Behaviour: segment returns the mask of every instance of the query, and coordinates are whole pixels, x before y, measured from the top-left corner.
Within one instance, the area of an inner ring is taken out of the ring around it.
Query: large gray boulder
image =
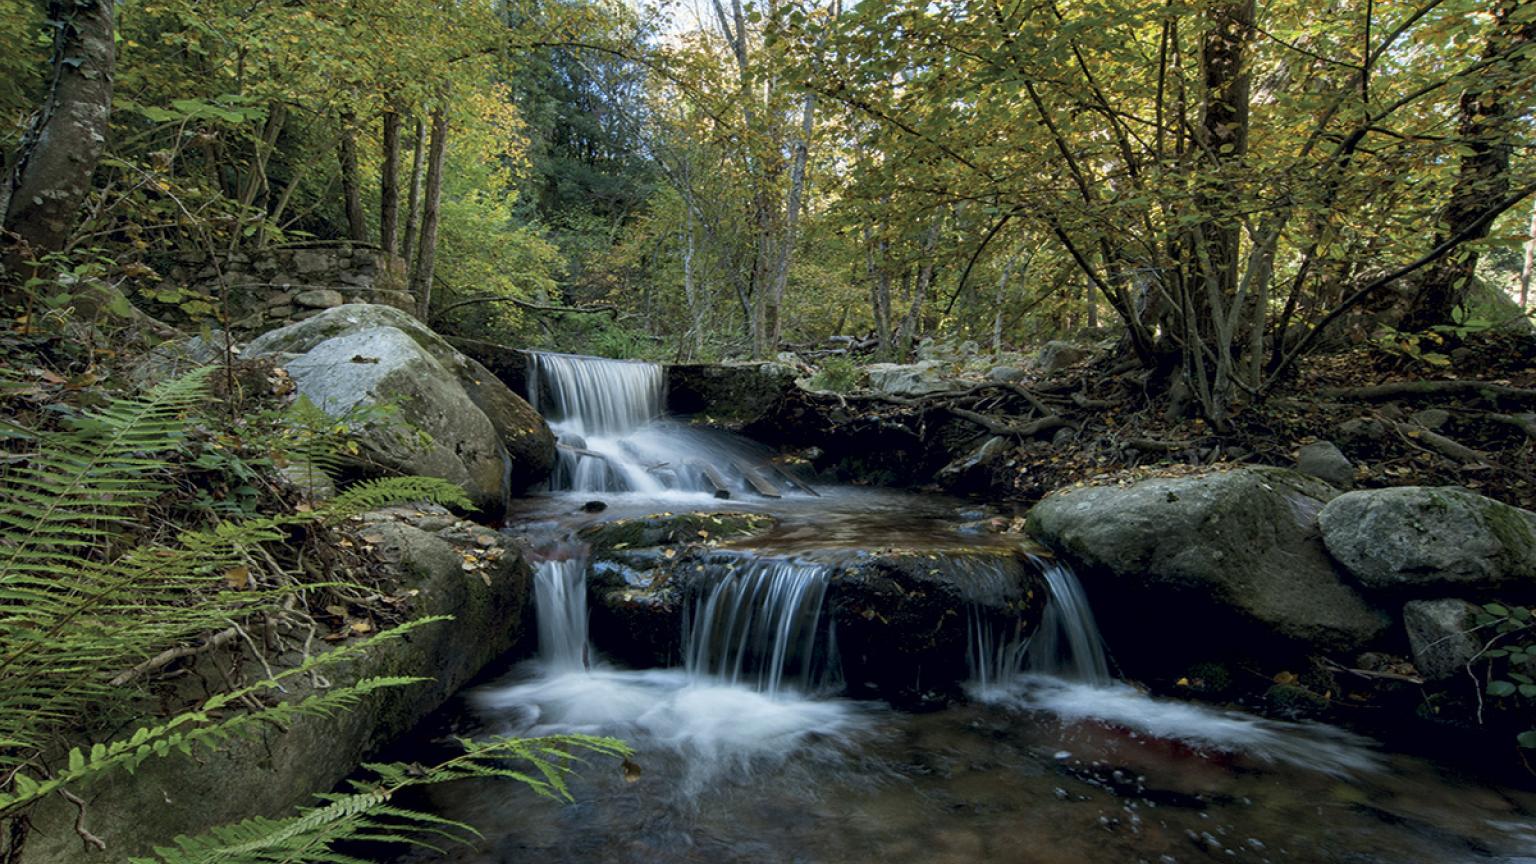
[[[1169,657],[1280,657],[1306,650],[1349,651],[1368,645],[1390,625],[1386,614],[1372,607],[1337,575],[1318,534],[1315,514],[1338,492],[1317,480],[1280,468],[1248,468],[1181,477],[1150,479],[1127,486],[1076,488],[1055,492],[1032,509],[1027,520],[1029,532],[1077,566],[1122,663]]]
[[[400,410],[362,430],[361,441],[369,459],[391,470],[442,477],[462,485],[481,508],[498,509],[507,491],[518,491],[546,478],[554,462],[554,439],[542,417],[482,365],[469,359],[407,313],[386,305],[347,304],[255,338],[242,353],[242,357],[281,356],[299,391],[332,416],[342,416],[357,406],[394,404]]]
[[[1455,487],[1403,487],[1351,492],[1330,501],[1319,516],[1324,543],[1335,558],[1366,588],[1432,596],[1450,588],[1498,589],[1519,583],[1536,584],[1536,514]]]
[[[912,364],[877,363],[866,367],[870,387],[878,392],[897,397],[913,397],[948,392],[959,387],[959,383],[943,375],[943,363],[925,360]]]
[[[1465,672],[1466,667],[1480,651],[1484,640],[1479,638],[1474,630],[1479,607],[1465,601],[1453,599],[1410,601],[1404,605],[1403,620],[1415,666],[1425,678],[1432,681],[1443,680]]]

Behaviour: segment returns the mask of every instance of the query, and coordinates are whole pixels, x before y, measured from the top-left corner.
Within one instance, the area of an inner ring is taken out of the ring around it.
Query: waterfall
[[[732,435],[668,421],[664,409],[665,377],[659,364],[550,353],[530,354],[528,390],[533,407],[546,417],[558,441],[557,465],[550,479],[550,490],[595,493],[643,493],[658,497],[669,491],[712,494],[721,498],[755,489],[776,472],[764,453]]]
[[[732,683],[746,683],[771,696],[792,681],[804,690],[813,690],[830,683],[835,667],[835,642],[829,621],[823,629],[823,606],[831,570],[824,565],[790,559],[731,558],[719,578],[694,604],[685,620],[685,660],[688,673],[696,679],[712,675]]]
[[[562,559],[541,561],[535,566],[534,587],[540,655],[549,666],[558,671],[580,671],[588,666],[588,620],[586,582],[587,556],[583,554]]]
[[[1039,629],[1029,641],[1025,666],[1029,670],[1101,685],[1111,681],[1103,642],[1082,585],[1070,567],[1061,562],[1031,555],[1030,560],[1035,563],[1047,584],[1049,596]]]
[[[664,380],[659,364],[550,353],[530,354],[530,400],[535,410],[540,411],[557,431],[582,438],[589,436],[612,436],[634,432],[662,415]],[[546,391],[551,403],[546,407],[540,404]]]
[[[1041,621],[1033,635],[1022,639],[1013,634],[995,632],[995,623],[973,607],[968,614],[968,659],[973,683],[983,690],[1008,683],[1023,672],[1044,674],[1094,684],[1105,684],[1111,681],[1102,640],[1082,586],[1070,567],[1060,562],[1030,554],[1028,559],[1047,584],[1048,595]]]

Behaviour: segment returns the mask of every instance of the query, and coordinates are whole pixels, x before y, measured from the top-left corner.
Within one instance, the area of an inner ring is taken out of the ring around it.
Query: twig
[[[106,842],[86,829],[85,824],[86,803],[81,799],[66,789],[57,790],[61,796],[76,807],[77,815],[74,824],[74,831],[81,839],[86,848],[94,847],[100,851],[104,851],[108,848]]]
[[[194,646],[180,646],[166,650],[128,670],[123,671],[111,679],[110,684],[114,686],[123,686],[144,674],[155,671],[179,659],[200,654],[223,646],[237,637],[239,631],[234,626],[216,634],[201,644]]]

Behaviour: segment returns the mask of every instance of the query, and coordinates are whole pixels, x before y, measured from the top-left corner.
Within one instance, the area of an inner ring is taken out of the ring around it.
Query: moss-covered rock
[[[740,512],[690,512],[686,513],[662,513],[633,518],[619,518],[590,525],[579,532],[581,538],[590,544],[595,556],[607,551],[736,539],[763,533],[777,524],[774,518],[764,514]]]
[[[1119,659],[1166,674],[1165,662],[1183,663],[1212,657],[1280,659],[1311,651],[1359,650],[1389,628],[1389,615],[1368,603],[1336,571],[1318,535],[1317,514],[1338,492],[1318,480],[1283,469],[1249,468],[1141,481],[1127,487],[1106,486],[1062,490],[1047,497],[1028,514],[1028,531],[1076,565]]]
[[[1455,487],[1400,487],[1352,492],[1332,500],[1319,516],[1323,539],[1332,555],[1366,588],[1422,597],[1442,596],[1447,588],[1489,592],[1508,587],[1528,593],[1536,590],[1536,514]]]
[[[1036,568],[1017,551],[1007,548],[880,549],[841,566],[833,577],[828,599],[837,625],[838,649],[850,693],[871,695],[911,707],[941,703],[956,695],[960,686],[974,675],[973,641],[978,632],[989,633],[994,648],[1027,639],[1039,624],[1048,592]]]
[[[781,402],[794,391],[797,371],[786,364],[763,362],[737,362],[716,364],[674,364],[666,367],[667,409],[671,414],[701,418],[732,428],[745,427],[770,416]]]
[[[254,816],[279,817],[334,786],[395,737],[407,731],[531,630],[530,570],[510,547],[456,544],[414,526],[390,521],[371,523],[360,531],[399,576],[398,594],[412,598],[411,617],[451,613],[455,620],[426,626],[404,639],[380,643],[358,659],[325,669],[328,686],[343,686],[373,676],[421,676],[428,682],[376,691],[355,707],[332,717],[305,717],[282,729],[268,728],[253,736],[233,739],[214,751],[200,750],[147,761],[133,774],[118,772],[77,791],[87,803],[87,827],[109,845],[106,852],[84,847],[73,829],[76,809],[58,798],[48,799],[32,813],[33,827],[18,859],[25,864],[122,861],[183,835]],[[286,699],[301,699],[318,685],[302,676],[287,683]],[[299,662],[300,655],[292,653],[270,659],[276,668]],[[205,655],[205,663],[231,664],[231,658]],[[304,633],[295,632],[295,644],[304,644]]]

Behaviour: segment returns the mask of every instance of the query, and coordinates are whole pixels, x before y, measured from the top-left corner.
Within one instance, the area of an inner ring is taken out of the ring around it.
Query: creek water
[[[1041,625],[1029,639],[1014,639],[969,609],[969,698],[936,711],[908,713],[842,693],[836,635],[824,611],[832,560],[889,544],[938,550],[1017,543],[1017,538],[990,532],[970,505],[938,497],[849,488],[800,492],[750,443],[664,418],[661,375],[653,365],[539,354],[532,363],[529,388],[563,444],[550,492],[521,501],[508,523],[535,553],[539,654],[458,696],[422,727],[415,748],[450,735],[588,733],[622,737],[637,750],[638,780],[605,763],[590,765],[573,780],[570,803],[537,798],[515,782],[485,781],[434,787],[418,805],[477,826],[484,838],[467,845],[409,852],[399,861],[510,862],[1064,862],[1528,862],[1536,863],[1536,795],[1490,786],[1327,725],[1272,721],[1240,712],[1151,697],[1115,679],[1087,599],[1069,567],[1045,557],[1028,558],[1050,593]],[[586,595],[587,553],[574,531],[592,522],[652,513],[723,509],[767,511],[779,520],[772,530],[722,550],[719,575],[691,598],[676,622],[684,655],[675,668],[626,670],[591,648]],[[994,577],[971,560],[934,554],[952,579],[982,582]],[[760,498],[752,473],[782,488],[782,498]],[[608,505],[599,515],[580,507],[596,496]]]

